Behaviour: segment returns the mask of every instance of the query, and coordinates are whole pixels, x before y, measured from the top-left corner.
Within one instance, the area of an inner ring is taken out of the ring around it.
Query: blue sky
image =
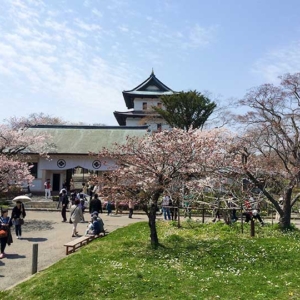
[[[176,91],[187,90],[209,91],[224,104],[233,99],[240,98],[252,87],[268,82],[276,84],[278,76],[288,72],[300,72],[300,23],[299,18],[300,0],[151,0],[10,0],[1,0],[0,23],[0,120],[14,116],[26,116],[32,113],[43,112],[52,116],[58,116],[72,122],[101,123],[108,125],[117,125],[112,111],[127,111],[122,95],[122,91],[134,88],[149,76],[153,67],[156,76],[168,86]]]

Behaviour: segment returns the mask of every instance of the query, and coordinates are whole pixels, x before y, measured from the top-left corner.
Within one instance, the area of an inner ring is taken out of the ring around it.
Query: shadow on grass
[[[38,238],[22,238],[22,240],[26,240],[30,242],[44,242],[48,240],[47,238],[40,238],[36,237]]]
[[[6,254],[6,258],[9,259],[19,259],[26,258],[26,256],[25,255],[13,254]]]
[[[160,243],[156,244],[154,244],[150,245],[151,249],[156,250],[162,249],[166,249],[168,248],[164,245]]]

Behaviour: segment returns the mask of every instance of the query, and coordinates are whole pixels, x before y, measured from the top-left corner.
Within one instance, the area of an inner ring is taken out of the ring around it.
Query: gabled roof
[[[143,82],[132,90],[123,91],[123,95],[127,108],[130,109],[134,107],[133,100],[137,97],[142,97],[157,98],[163,95],[172,95],[174,92],[157,78],[152,69],[152,72],[150,76]]]
[[[29,134],[45,135],[49,136],[48,142],[53,143],[55,147],[54,149],[49,151],[49,154],[88,154],[91,152],[97,153],[104,147],[111,149],[114,145],[114,143],[118,143],[122,144],[126,142],[127,135],[131,137],[136,136],[141,137],[147,134],[148,126],[80,126],[58,125],[38,125],[27,129],[26,133]]]

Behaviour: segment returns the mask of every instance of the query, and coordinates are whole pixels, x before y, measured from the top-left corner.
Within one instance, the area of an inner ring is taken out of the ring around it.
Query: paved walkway
[[[59,211],[55,212],[35,211],[27,211],[27,215],[24,226],[22,226],[23,231],[21,240],[16,239],[13,227],[13,243],[9,246],[7,246],[5,251],[7,254],[6,258],[0,260],[0,290],[6,289],[26,279],[31,275],[32,259],[32,245],[38,243],[38,271],[42,270],[53,264],[62,258],[66,257],[64,244],[74,238],[71,237],[72,225],[68,223],[61,223],[62,218]],[[136,222],[148,220],[146,215],[135,215],[130,220],[127,215],[113,215],[109,216],[102,214],[105,225],[105,229],[109,232]],[[78,226],[79,235],[83,235],[87,227],[87,223],[80,223]],[[85,214],[87,220],[89,215]]]

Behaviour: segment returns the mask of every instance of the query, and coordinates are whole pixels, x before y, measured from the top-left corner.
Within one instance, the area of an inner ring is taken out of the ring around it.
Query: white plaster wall
[[[137,110],[143,110],[143,103],[146,102],[147,104],[147,109],[151,109],[151,106],[157,106],[158,103],[161,102],[159,98],[146,98],[140,99],[142,98],[138,98],[134,99],[134,109]]]
[[[139,123],[140,119],[136,118],[127,118],[126,121],[126,126],[137,126],[144,125]]]
[[[44,181],[40,178],[35,178],[37,179],[33,180],[32,185],[30,188],[32,192],[39,191],[43,191],[44,189],[44,185],[43,187]]]

